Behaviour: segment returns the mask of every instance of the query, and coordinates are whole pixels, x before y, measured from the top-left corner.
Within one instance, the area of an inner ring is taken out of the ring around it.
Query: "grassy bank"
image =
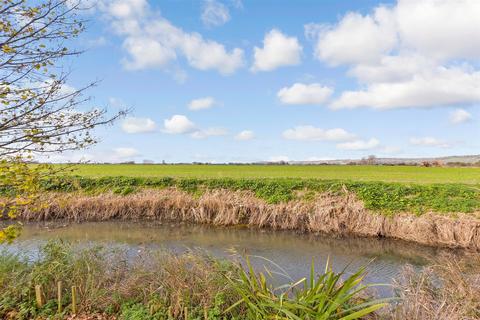
[[[196,224],[207,224],[217,226],[236,226],[282,230],[294,230],[298,232],[331,234],[335,236],[355,236],[396,238],[433,246],[457,247],[480,251],[480,219],[465,214],[443,215],[429,213],[416,216],[409,213],[399,213],[387,215],[374,213],[366,209],[354,193],[346,192],[336,195],[329,193],[318,193],[307,200],[298,199],[277,203],[267,203],[250,191],[234,191],[223,189],[204,190],[200,193],[181,190],[175,187],[141,190],[127,194],[116,194],[109,192],[94,194],[72,192],[68,193],[47,193],[44,207],[39,210],[22,210],[17,218],[28,221],[46,221],[65,220],[74,222],[120,220],[139,220],[163,222],[180,222]]]
[[[290,165],[286,166],[272,165],[129,165],[113,164],[109,165],[93,164],[76,165],[73,174],[88,177],[106,177],[121,176],[149,178],[154,177],[204,178],[233,178],[237,179],[278,178],[291,178],[337,180],[368,181],[398,182],[407,183],[447,183],[480,184],[480,168],[421,167],[415,166],[379,166],[349,165],[321,165],[312,166]]]
[[[153,188],[158,189],[174,187],[198,196],[209,190],[252,191],[256,197],[272,204],[287,202],[294,200],[313,201],[318,194],[327,193],[333,195],[341,195],[347,193],[353,193],[358,199],[362,201],[366,209],[387,215],[403,212],[413,213],[417,215],[421,215],[427,212],[446,213],[472,213],[480,210],[480,186],[461,184],[414,184],[378,182],[370,182],[310,179],[272,179],[218,178],[203,179],[199,178],[184,178],[162,177],[158,178],[128,177],[105,177],[95,178],[79,176],[66,176],[49,179],[45,181],[43,186],[46,191],[79,192],[90,194],[97,194],[105,192],[113,192],[114,194],[125,195],[144,189]]]
[[[301,279],[276,289],[270,283],[269,275],[255,272],[247,259],[239,263],[217,260],[201,254],[189,253],[178,255],[160,251],[150,251],[134,257],[121,249],[77,248],[62,242],[50,242],[40,250],[39,258],[34,260],[4,252],[0,255],[0,317],[4,319],[37,319],[52,318],[61,319],[73,313],[86,314],[100,314],[104,318],[131,320],[166,319],[192,320],[197,319],[296,319],[359,319],[385,306],[382,302],[366,296],[363,292],[367,287],[361,283],[365,270],[361,269],[351,275],[333,272],[327,268],[324,273],[318,274],[312,269],[310,279]]]

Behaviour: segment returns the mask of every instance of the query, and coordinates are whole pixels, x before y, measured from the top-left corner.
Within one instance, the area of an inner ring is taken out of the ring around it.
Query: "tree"
[[[81,54],[79,50],[68,48],[85,28],[85,21],[79,19],[80,1],[64,0],[45,0],[39,1],[17,0],[0,0],[0,188],[3,194],[0,206],[3,217],[8,216],[13,219],[20,206],[34,204],[39,194],[39,183],[43,177],[53,174],[56,169],[48,165],[34,166],[25,163],[37,156],[85,148],[97,142],[91,130],[99,126],[109,124],[126,113],[126,110],[109,116],[106,109],[96,108],[84,109],[90,100],[84,93],[97,83],[93,82],[80,89],[75,89],[67,85],[69,73],[65,71],[62,63],[64,59]],[[13,226],[0,232],[0,241],[13,238],[17,233]]]

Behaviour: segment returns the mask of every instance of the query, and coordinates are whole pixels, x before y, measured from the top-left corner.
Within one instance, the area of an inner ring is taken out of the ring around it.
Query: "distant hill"
[[[374,164],[396,165],[400,164],[413,165],[421,164],[425,162],[433,162],[437,161],[442,164],[469,164],[480,163],[480,155],[466,155],[462,156],[450,156],[440,157],[418,158],[374,158]],[[307,165],[330,164],[340,164],[359,163],[366,160],[364,159],[340,159],[336,160],[330,160],[308,161],[291,161],[287,162],[288,164]]]

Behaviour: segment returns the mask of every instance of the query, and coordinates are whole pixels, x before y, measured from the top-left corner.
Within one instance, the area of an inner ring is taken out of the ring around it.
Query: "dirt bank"
[[[147,190],[124,196],[105,194],[94,196],[67,194],[52,194],[47,207],[38,212],[23,211],[18,217],[24,220],[46,220],[65,219],[78,222],[120,219],[135,219],[200,223],[225,226],[232,225],[246,225],[254,227],[326,233],[330,234],[396,238],[433,246],[457,247],[480,251],[480,219],[462,214],[455,217],[430,213],[418,217],[407,213],[397,214],[391,217],[371,212],[351,193],[346,192],[342,195],[321,194],[311,201],[294,200],[287,203],[269,204],[258,198],[251,192],[220,190],[207,191],[198,196],[172,188],[160,190]]]

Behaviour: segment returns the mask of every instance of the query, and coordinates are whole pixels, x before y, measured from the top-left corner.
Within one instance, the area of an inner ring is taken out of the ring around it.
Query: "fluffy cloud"
[[[403,46],[407,47],[408,49],[417,51],[427,56],[443,59],[457,58],[468,58],[477,59],[480,54],[480,43],[471,39],[480,39],[480,2],[476,0],[426,0],[422,1],[414,0],[400,0],[397,5],[393,10],[400,38]]]
[[[450,122],[453,124],[459,124],[464,123],[472,119],[472,115],[470,113],[463,109],[457,109],[451,113],[450,116]]]
[[[228,8],[223,4],[217,1],[213,0],[205,0],[201,17],[202,22],[207,26],[219,26],[224,24],[230,20],[230,16]]]
[[[188,105],[189,109],[194,111],[212,108],[213,106],[217,104],[214,98],[212,97],[203,97],[205,98],[200,98],[192,100]]]
[[[121,147],[113,149],[114,155],[113,153],[113,158],[123,159],[128,158],[134,157],[139,155],[139,152],[134,148],[124,147]]]
[[[187,117],[183,115],[175,115],[168,119],[164,119],[164,132],[171,134],[189,134],[190,137],[196,139],[204,139],[213,136],[223,136],[228,134],[227,130],[223,128],[216,128],[214,127],[205,129],[199,128],[191,121]]]
[[[293,140],[316,141],[348,141],[354,139],[355,135],[352,134],[341,128],[327,129],[316,128],[316,127],[309,125],[302,126],[297,126],[292,129],[288,129],[284,131],[282,135],[286,139]]]
[[[447,148],[451,147],[450,144],[433,137],[415,137],[410,139],[410,144],[418,146],[439,147],[443,148]]]
[[[240,141],[244,141],[251,140],[255,138],[255,135],[253,131],[249,130],[245,130],[240,132],[233,138],[236,140]]]
[[[156,124],[152,119],[148,118],[142,118],[128,117],[122,122],[121,126],[122,130],[127,133],[143,133],[152,132],[156,130]]]
[[[112,26],[116,33],[124,37],[123,46],[128,56],[124,59],[123,63],[126,68],[132,70],[138,70],[152,68],[168,68],[170,63],[182,55],[192,67],[201,70],[215,70],[225,75],[231,74],[244,65],[244,53],[242,49],[236,48],[229,51],[221,44],[212,40],[205,39],[199,34],[195,32],[187,32],[175,26],[151,9],[145,0],[114,0],[100,6],[102,10],[110,20]]]
[[[283,66],[287,66],[298,65],[301,60],[302,47],[296,37],[288,37],[275,28],[265,35],[263,42],[263,48],[255,47],[254,50],[254,63],[251,69],[253,71],[270,71]]]
[[[335,109],[347,108],[368,107],[379,109],[415,107],[447,106],[465,104],[471,104],[476,101],[480,101],[480,72],[469,72],[461,68],[451,68],[439,67],[434,70],[430,70],[426,72],[418,72],[409,80],[389,82],[375,82],[367,86],[367,90],[349,91],[343,92],[340,97],[331,104],[331,107]]]
[[[480,2],[475,0],[398,0],[396,5],[390,7],[378,6],[371,14],[363,15],[353,12],[347,14],[335,25],[320,25],[310,24],[305,26],[306,35],[315,41],[315,56],[330,65],[340,65],[345,64],[349,66],[348,74],[358,79],[361,89],[345,91],[331,105],[334,109],[345,108],[370,107],[379,109],[468,105],[480,102],[480,72],[476,62],[480,52],[480,43],[470,40],[480,38]]]
[[[380,142],[377,138],[372,138],[368,140],[359,139],[355,134],[350,133],[344,129],[341,128],[327,129],[318,128],[310,125],[305,125],[303,126],[299,126],[283,131],[283,138],[290,140],[309,141],[321,141],[336,142],[337,149],[359,151],[374,149],[380,147]]]
[[[380,58],[382,54],[386,53],[394,47],[396,42],[396,37],[394,27],[391,21],[391,13],[386,9],[382,8],[378,8],[372,16],[365,16],[355,13],[349,13],[335,26],[316,26],[312,24],[305,26],[306,33],[312,37],[312,31],[317,30],[318,34],[316,35],[318,39],[315,48],[315,56],[319,59],[327,62],[332,65],[373,62]]]
[[[174,115],[169,119],[165,119],[164,122],[164,130],[166,133],[175,134],[182,134],[191,133],[195,131],[196,131],[196,127],[194,123],[187,118],[186,116],[182,115]]]
[[[296,83],[290,87],[285,87],[278,91],[277,96],[283,104],[321,104],[326,102],[329,98],[333,92],[333,89],[321,85],[317,83],[309,84]]]
[[[356,150],[354,151],[363,150],[368,150],[373,149],[379,147],[380,143],[380,141],[375,138],[371,138],[373,139],[365,140],[354,140],[354,141],[337,144],[337,148],[339,149],[346,150]]]

